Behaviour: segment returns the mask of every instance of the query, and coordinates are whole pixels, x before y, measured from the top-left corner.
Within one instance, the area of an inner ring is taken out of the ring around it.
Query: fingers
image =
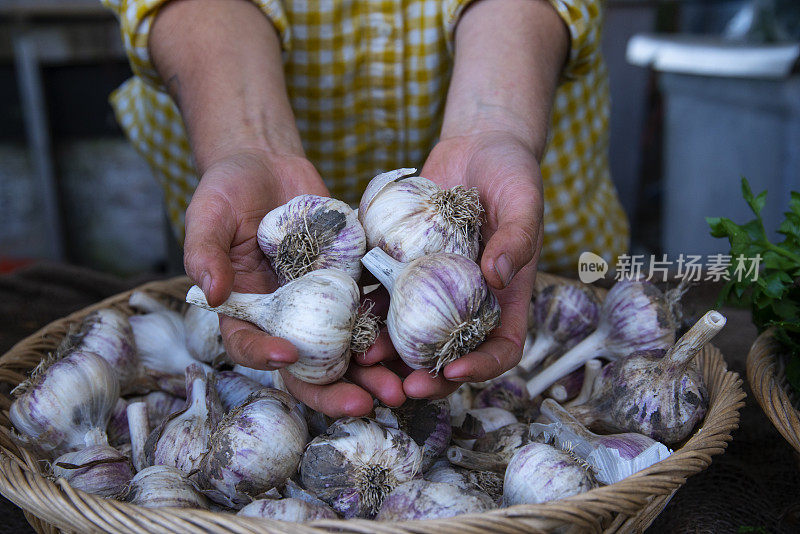
[[[318,385],[306,383],[301,381],[283,369],[281,375],[290,393],[296,398],[314,410],[321,412],[331,417],[336,418],[348,416],[357,417],[368,415],[373,410],[373,401],[372,396],[359,386],[343,382],[338,382],[327,385]]]
[[[236,231],[236,218],[229,205],[219,197],[206,195],[201,184],[186,212],[186,236],[184,246],[184,264],[187,274],[201,287],[210,306],[218,306],[229,296],[233,283],[234,273],[229,257],[230,246]]]
[[[541,202],[523,197],[510,203],[498,212],[498,227],[486,244],[481,261],[481,269],[488,283],[496,289],[502,289],[508,286],[516,273],[536,257],[541,246],[542,222]]]
[[[248,322],[228,317],[221,316],[220,327],[227,353],[234,362],[254,369],[273,370],[285,367],[296,361],[299,356],[295,347],[287,340],[277,337],[270,336]]]
[[[411,398],[423,398],[436,399],[445,397],[457,389],[462,383],[448,380],[440,372],[437,377],[430,373],[430,369],[416,369],[404,379],[403,388],[406,395]]]
[[[400,406],[406,399],[402,381],[398,375],[381,365],[366,367],[355,364],[351,364],[346,376],[353,382],[361,386],[379,400],[389,406]]]

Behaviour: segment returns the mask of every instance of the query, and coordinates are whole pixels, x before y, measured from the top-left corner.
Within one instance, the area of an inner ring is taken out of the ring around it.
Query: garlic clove
[[[283,285],[314,270],[334,267],[342,270],[354,280],[358,280],[361,272],[360,259],[365,252],[366,242],[364,232],[355,212],[344,202],[331,198],[314,195],[299,195],[265,215],[260,224],[257,233],[258,244],[268,259],[278,278],[279,284]]]
[[[63,478],[74,488],[89,493],[106,497],[110,497],[118,494],[125,489],[133,476],[130,460],[117,450],[107,445],[95,445],[79,451],[66,453],[57,458],[52,465],[53,476],[57,478]]]
[[[120,501],[129,503],[149,508],[167,507],[184,508],[194,508],[209,509],[209,502],[205,497],[181,470],[169,466],[159,465],[145,468],[134,476],[126,490],[119,497]]]
[[[423,480],[412,480],[396,487],[385,499],[375,519],[382,521],[393,521],[446,518],[468,513],[480,513],[496,508],[495,504],[489,496],[482,492],[475,490],[467,490],[450,484]]]
[[[482,209],[479,200],[479,194],[476,188],[465,188],[460,185],[444,190],[431,180],[418,176],[407,176],[415,170],[401,169],[379,175],[370,182],[362,198],[359,208],[359,219],[364,227],[368,248],[379,247],[398,261],[409,262],[422,256],[437,253],[452,253],[462,255],[476,261],[478,257]]]
[[[346,418],[336,421],[324,434],[313,439],[303,455],[300,470],[303,486],[315,494],[346,518],[372,518],[376,514],[387,495],[401,483],[411,480],[419,473],[422,460],[422,450],[406,433],[394,428],[386,427],[369,418]]]
[[[390,305],[386,322],[392,343],[403,361],[414,369],[431,368],[433,373],[476,348],[500,322],[500,309],[497,300],[488,287],[478,265],[464,256],[442,253],[421,257],[407,264],[398,263],[379,248],[374,248],[361,259],[366,268],[379,279],[391,294]]]
[[[237,515],[270,519],[293,522],[303,522],[321,519],[336,519],[337,515],[330,507],[324,504],[320,505],[315,505],[299,499],[289,498],[275,500],[271,499],[265,499],[255,500],[241,509]]]

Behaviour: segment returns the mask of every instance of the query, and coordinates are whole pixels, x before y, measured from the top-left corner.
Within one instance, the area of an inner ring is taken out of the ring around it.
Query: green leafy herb
[[[772,243],[767,236],[761,215],[766,203],[766,190],[754,196],[747,179],[742,178],[742,195],[757,218],[739,226],[729,219],[721,217],[706,217],[713,237],[728,238],[731,247],[730,254],[732,260],[728,272],[730,279],[721,291],[717,305],[725,302],[736,305],[745,305],[751,308],[753,321],[760,332],[769,327],[775,327],[775,337],[792,356],[787,369],[787,378],[792,386],[800,393],[800,192],[791,192],[789,211],[784,213],[785,217],[777,232],[785,237],[779,244]],[[755,280],[753,273],[743,277],[736,269],[742,267],[736,258],[760,259],[760,269]]]

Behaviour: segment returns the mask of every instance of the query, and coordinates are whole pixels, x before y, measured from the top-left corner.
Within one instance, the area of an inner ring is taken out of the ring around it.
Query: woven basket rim
[[[774,328],[769,328],[760,334],[753,343],[748,353],[746,363],[747,379],[756,400],[773,425],[795,450],[800,452],[800,412],[793,404],[788,394],[789,386],[785,376],[784,367],[779,360],[781,356],[779,345],[773,338]]]
[[[53,481],[41,475],[38,462],[29,452],[16,446],[9,436],[8,399],[0,396],[4,404],[0,419],[0,493],[36,518],[69,530],[103,530],[135,532],[191,532],[199,528],[215,532],[298,532],[312,534],[333,531],[359,533],[411,533],[426,532],[462,534],[487,531],[518,532],[547,531],[566,524],[588,531],[638,530],[648,526],[688,477],[705,469],[713,456],[723,452],[739,423],[739,409],[744,405],[742,383],[737,373],[729,371],[719,350],[709,343],[698,357],[698,367],[706,380],[710,398],[708,411],[703,422],[688,440],[668,458],[615,484],[598,488],[572,497],[537,505],[521,505],[447,519],[386,523],[364,520],[322,520],[301,524],[241,517],[231,514],[192,509],[151,509],[102,498],[73,489],[62,480]],[[151,282],[116,295],[51,323],[18,343],[0,358],[0,380],[17,384],[43,354],[57,345],[69,325],[100,308],[113,307],[132,313],[127,304],[128,297],[135,289],[182,300],[190,283],[186,276]],[[552,283],[581,283],[540,272],[537,277],[537,288]]]

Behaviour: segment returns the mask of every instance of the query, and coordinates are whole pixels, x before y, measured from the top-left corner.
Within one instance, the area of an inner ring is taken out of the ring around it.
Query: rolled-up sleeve
[[[153,65],[149,52],[148,43],[150,31],[153,22],[160,8],[170,0],[101,0],[102,4],[114,12],[118,19],[120,24],[122,39],[133,73],[146,83],[160,90],[164,90],[162,81]],[[278,32],[283,48],[288,49],[291,40],[290,31],[285,9],[280,0],[251,0],[271,22]]]

